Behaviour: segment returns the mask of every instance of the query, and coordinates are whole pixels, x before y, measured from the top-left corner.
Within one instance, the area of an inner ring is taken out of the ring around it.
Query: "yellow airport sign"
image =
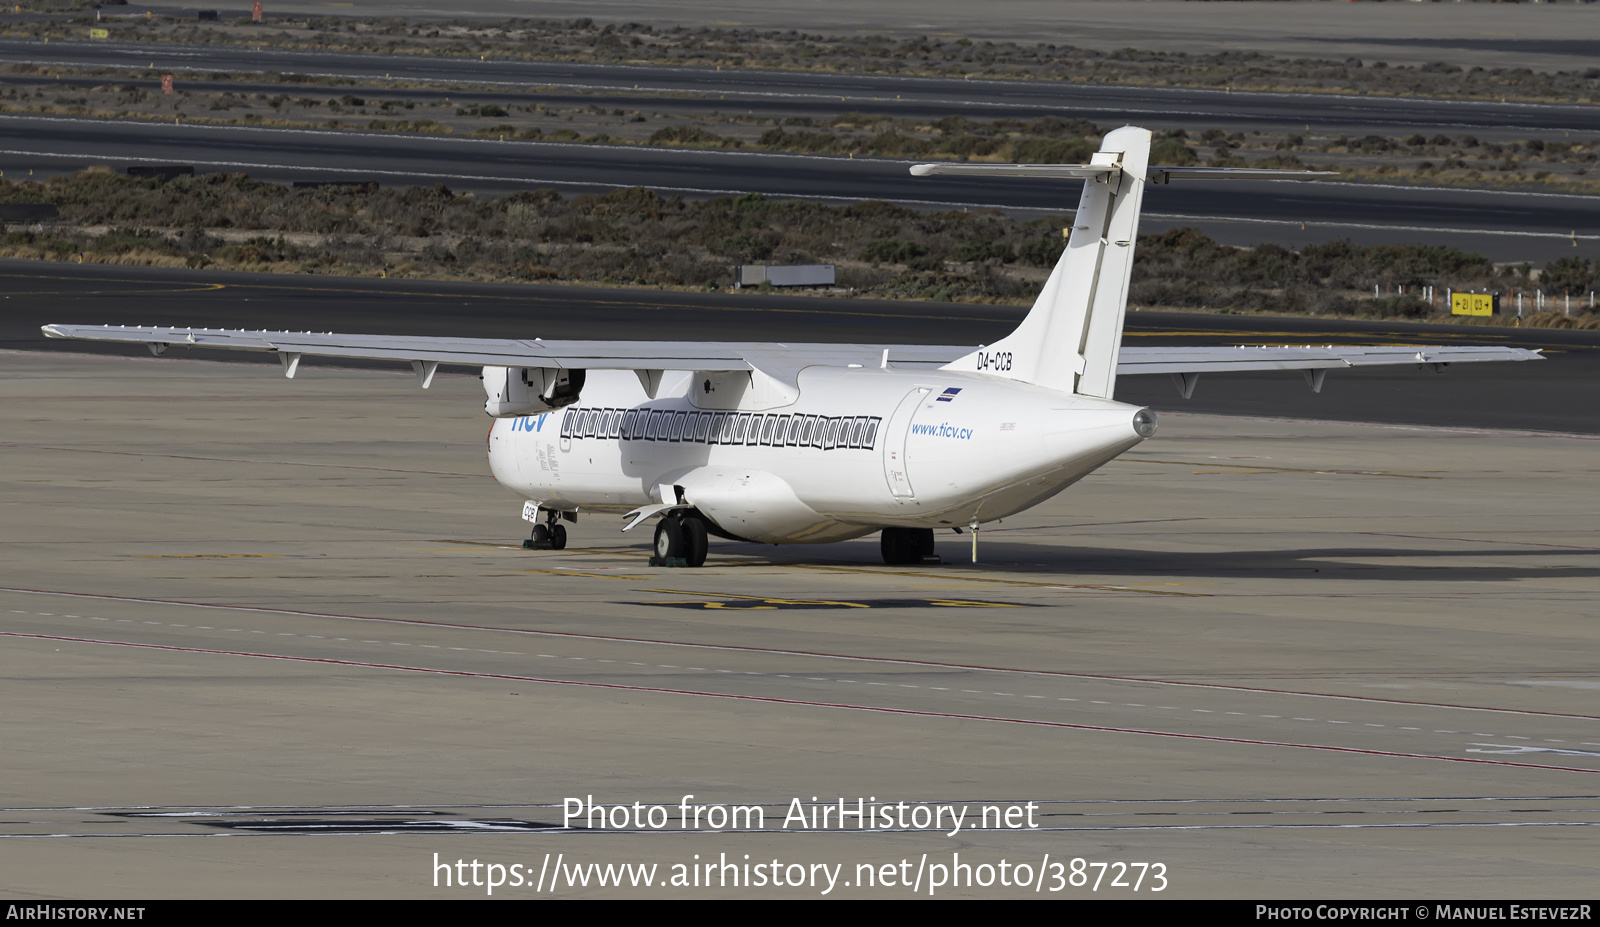
[[[109,31],[104,28],[90,28],[90,39],[109,39]]]
[[[1492,316],[1494,311],[1494,298],[1492,294],[1454,293],[1451,297],[1451,315],[1480,316]]]

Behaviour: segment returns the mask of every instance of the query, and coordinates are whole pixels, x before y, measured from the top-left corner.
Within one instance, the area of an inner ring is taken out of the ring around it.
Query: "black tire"
[[[922,558],[932,556],[936,553],[935,544],[935,536],[932,528],[926,529],[908,529],[914,540],[913,548],[914,558],[911,562],[920,562]]]
[[[883,561],[889,565],[906,565],[914,562],[915,549],[911,535],[907,529],[890,527],[882,529],[880,544]]]
[[[684,546],[684,559],[688,567],[702,567],[705,561],[708,549],[708,533],[704,521],[697,517],[689,516],[682,519],[681,524]]]
[[[565,548],[567,543],[567,533],[565,527],[559,524],[556,524],[549,527],[549,541],[551,549],[556,550],[561,550]]]
[[[675,558],[683,559],[685,555],[685,547],[681,522],[677,518],[667,517],[660,520],[656,526],[654,544],[655,557],[663,561]]]
[[[550,527],[545,524],[536,524],[532,530],[531,539],[536,549],[544,549],[544,546],[550,543],[551,537]]]

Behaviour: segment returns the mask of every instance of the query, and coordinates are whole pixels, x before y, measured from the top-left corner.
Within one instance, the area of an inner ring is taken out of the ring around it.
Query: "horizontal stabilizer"
[[[910,174],[917,176],[962,176],[1078,180],[1105,177],[1119,173],[1123,168],[1113,164],[1001,164],[958,162],[919,163],[910,167]],[[1339,172],[1215,167],[1149,166],[1143,179],[1151,183],[1164,184],[1176,179],[1231,180],[1313,180],[1337,176]]]

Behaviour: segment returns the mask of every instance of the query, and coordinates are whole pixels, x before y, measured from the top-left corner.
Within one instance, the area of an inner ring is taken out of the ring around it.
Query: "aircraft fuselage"
[[[1144,439],[1135,420],[1140,407],[973,374],[936,370],[810,367],[797,377],[798,398],[751,395],[723,378],[669,372],[653,400],[631,372],[592,371],[577,404],[549,413],[496,420],[488,441],[491,467],[499,483],[548,510],[622,512],[648,504],[683,502],[700,510],[714,525],[732,536],[769,543],[828,542],[861,536],[886,526],[930,528],[962,526],[1006,517],[1050,497]]]

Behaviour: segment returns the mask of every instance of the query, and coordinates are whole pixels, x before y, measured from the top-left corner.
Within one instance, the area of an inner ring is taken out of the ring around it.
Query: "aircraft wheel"
[[[655,556],[662,561],[675,558],[683,559],[685,555],[684,534],[680,520],[674,517],[667,517],[660,520],[656,526],[654,542]]]
[[[682,519],[681,524],[684,548],[684,559],[688,567],[702,567],[705,561],[708,549],[708,534],[704,521],[694,516],[689,516]]]
[[[536,524],[532,530],[531,535],[521,543],[524,550],[537,550],[550,549],[550,536],[548,526],[541,524]]]
[[[548,530],[550,548],[554,550],[561,550],[565,548],[567,541],[567,533],[565,527],[559,524],[551,526]]]
[[[918,557],[912,532],[905,528],[888,527],[882,529],[880,547],[884,562],[889,565],[907,565],[916,561]]]
[[[934,531],[930,528],[923,529],[908,529],[913,539],[913,563],[919,562],[925,557],[933,556],[936,552]]]

